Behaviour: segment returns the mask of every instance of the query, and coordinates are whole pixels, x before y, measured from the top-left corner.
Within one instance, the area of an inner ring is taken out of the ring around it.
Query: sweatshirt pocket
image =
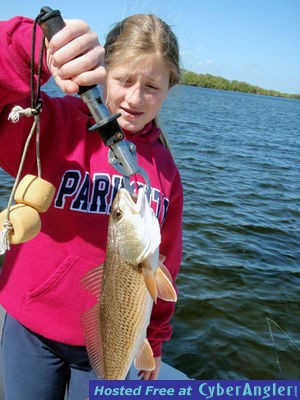
[[[49,276],[46,280],[33,290],[27,292],[22,307],[21,318],[24,324],[30,329],[46,337],[69,344],[82,345],[83,341],[81,326],[81,314],[95,303],[95,299],[81,286],[81,278],[87,271],[98,265],[94,262],[78,256],[69,255],[64,260]]]
[[[27,301],[32,301],[36,300],[40,297],[44,296],[48,293],[55,289],[56,286],[61,284],[65,279],[69,272],[76,263],[79,262],[79,258],[75,258],[71,256],[67,256],[61,264],[50,274],[48,278],[44,281],[36,288],[27,292]]]

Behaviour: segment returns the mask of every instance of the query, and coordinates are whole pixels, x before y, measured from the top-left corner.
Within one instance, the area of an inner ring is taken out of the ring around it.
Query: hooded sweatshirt
[[[42,91],[43,106],[40,115],[41,131],[40,146],[42,177],[53,184],[57,189],[51,206],[46,213],[40,214],[42,226],[40,233],[34,238],[22,244],[12,245],[5,258],[0,278],[0,301],[6,311],[27,328],[52,340],[73,345],[85,345],[80,316],[95,303],[95,299],[80,284],[81,277],[88,271],[104,262],[109,214],[114,196],[123,183],[122,176],[108,162],[108,150],[97,132],[88,130],[94,123],[87,107],[79,97],[71,96],[52,98]],[[7,118],[13,106],[30,107],[30,61],[33,20],[19,17],[0,23],[0,166],[12,176],[16,177],[22,152],[34,119],[23,116],[15,125]],[[138,165],[147,171],[152,187],[150,203],[161,225],[161,240],[160,253],[166,256],[165,264],[174,280],[180,268],[182,245],[182,220],[183,194],[180,176],[170,153],[159,141],[160,130],[150,122],[137,134],[126,133],[126,138],[136,145]],[[155,356],[161,355],[162,342],[170,339],[172,329],[169,323],[174,311],[175,304],[158,299],[153,308],[147,335]],[[22,175],[31,174],[37,175],[35,143],[32,139],[26,157]],[[42,77],[43,84],[51,77],[44,59]],[[42,34],[38,26],[36,52],[37,61]]]

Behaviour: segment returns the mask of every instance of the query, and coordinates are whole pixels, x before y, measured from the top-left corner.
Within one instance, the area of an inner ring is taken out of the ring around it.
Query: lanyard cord
[[[41,78],[43,58],[45,47],[45,35],[43,35],[42,43],[40,48],[38,66],[37,76],[37,80],[36,97],[35,96],[34,73],[35,61],[34,63],[35,52],[36,36],[36,32],[37,22],[40,17],[40,15],[35,18],[33,27],[32,40],[31,68],[31,78],[30,76],[31,84],[31,108],[36,111],[32,112],[36,118],[37,122],[36,147],[36,158],[37,164],[38,176],[41,177],[41,171],[40,148],[39,144],[40,132],[40,128],[39,113],[42,108],[42,100],[40,96],[41,82]]]
[[[39,14],[34,21],[33,27],[32,40],[31,65],[31,75],[30,79],[31,91],[31,108],[35,110],[38,114],[42,105],[42,101],[40,97],[41,79],[43,57],[45,46],[45,35],[43,38],[40,50],[39,57],[37,73],[37,83],[36,94],[35,91],[34,76],[35,62],[34,58],[35,58],[36,33],[37,21],[40,18]]]
[[[3,228],[0,234],[0,255],[4,254],[6,251],[10,249],[9,234],[13,232],[13,226],[9,219],[10,210],[21,175],[24,165],[26,156],[30,142],[35,132],[36,132],[36,157],[38,176],[41,177],[41,172],[40,149],[39,143],[40,131],[40,125],[39,114],[42,109],[42,100],[40,97],[41,79],[43,56],[45,45],[45,39],[44,35],[43,38],[39,54],[37,73],[37,86],[35,89],[35,62],[34,58],[35,54],[36,30],[38,16],[34,21],[32,37],[32,42],[30,83],[31,91],[31,108],[24,109],[17,105],[14,107],[9,115],[8,119],[15,123],[19,121],[20,116],[34,117],[32,127],[25,143],[17,174],[15,180],[8,202],[6,212],[6,216],[3,222]]]

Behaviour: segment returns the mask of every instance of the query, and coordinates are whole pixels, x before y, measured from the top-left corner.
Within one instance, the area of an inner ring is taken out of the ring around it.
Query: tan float
[[[38,212],[33,208],[27,205],[23,204],[17,204],[10,207],[9,218],[10,222],[13,227],[13,231],[9,235],[9,242],[12,244],[17,244],[25,242],[30,240],[38,234],[41,228],[41,221]],[[4,221],[7,216],[7,208],[0,213],[0,232],[4,227]]]
[[[21,203],[26,204],[34,208],[41,213],[47,211],[50,206],[54,196],[55,192],[55,187],[49,182],[39,177],[29,174],[25,175],[18,185],[14,198],[17,203]]]

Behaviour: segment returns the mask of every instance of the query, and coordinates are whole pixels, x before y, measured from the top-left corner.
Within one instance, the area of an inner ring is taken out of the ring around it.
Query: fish
[[[112,380],[125,380],[133,361],[136,369],[150,371],[156,368],[152,350],[146,336],[153,304],[160,297],[167,301],[177,301],[177,295],[169,272],[163,263],[164,257],[159,254],[159,249],[161,238],[159,223],[148,201],[145,190],[142,186],[138,191],[137,195],[133,196],[124,188],[119,189],[113,202],[109,219],[106,254],[104,263],[88,272],[82,278],[82,286],[97,298],[97,303],[83,314],[82,318],[83,330],[87,351],[92,368],[99,379]]]

